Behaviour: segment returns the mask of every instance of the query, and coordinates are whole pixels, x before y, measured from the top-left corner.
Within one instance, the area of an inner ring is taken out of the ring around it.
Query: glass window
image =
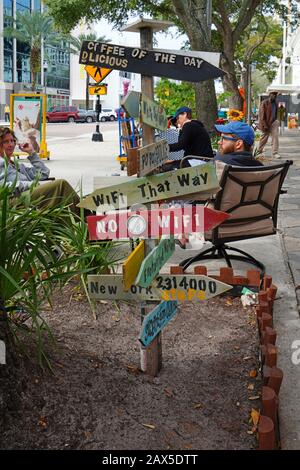
[[[16,3],[16,11],[20,11],[19,12],[23,11],[27,11],[31,9],[31,0],[17,0]]]
[[[39,0],[34,0],[34,9],[37,10],[41,10],[41,1]]]

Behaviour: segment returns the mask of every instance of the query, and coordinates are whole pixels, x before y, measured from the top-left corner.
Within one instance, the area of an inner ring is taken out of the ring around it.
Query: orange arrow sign
[[[98,84],[100,85],[90,86],[89,87],[89,94],[92,95],[106,95],[107,93],[107,84]]]
[[[105,68],[87,65],[85,68],[86,71],[92,79],[93,79],[98,83],[100,83],[111,71],[112,73],[112,69]]]

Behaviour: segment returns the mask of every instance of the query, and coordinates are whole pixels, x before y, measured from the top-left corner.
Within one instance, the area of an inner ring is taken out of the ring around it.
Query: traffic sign
[[[89,86],[89,94],[92,95],[107,95],[107,84],[101,84],[97,85]]]
[[[142,263],[138,274],[134,284],[139,285],[145,288],[151,285],[152,281],[156,277],[160,270],[165,264],[175,251],[175,242],[173,237],[165,239],[162,239],[156,247],[151,250],[151,251],[145,258]]]
[[[227,213],[210,208],[203,205],[194,205],[188,204],[182,207],[177,207],[163,208],[153,203],[153,209],[149,210],[131,211],[115,211],[106,215],[87,216],[87,220],[90,240],[125,240],[131,238],[159,238],[164,235],[173,235],[176,237],[185,233],[203,233],[221,224],[231,216]]]
[[[169,302],[163,301],[156,307],[147,315],[145,317],[143,321],[139,338],[142,344],[146,347],[150,344],[157,335],[168,323],[175,315],[177,311],[177,305],[178,305],[176,301],[171,301]]]
[[[92,79],[99,83],[107,76],[112,72],[112,69],[110,68],[103,68],[98,66],[86,65],[85,68],[85,70]]]
[[[127,182],[112,186],[98,189],[82,200],[77,206],[92,210],[108,211],[108,207],[120,209],[129,207],[138,202],[142,204],[160,200],[170,199],[185,195],[202,192],[206,194],[216,193],[219,188],[215,167],[211,162],[193,167],[185,168],[151,176],[134,179]]]
[[[140,267],[144,259],[145,255],[145,242],[141,241],[124,263],[122,267],[123,275],[123,279],[124,291],[128,291],[135,280],[140,269]]]
[[[196,51],[180,52],[155,50],[135,48],[112,44],[93,41],[83,41],[80,54],[79,63],[82,64],[103,67],[108,66],[114,69],[143,74],[147,76],[161,76],[178,80],[197,82],[204,80],[217,78],[225,74],[223,71],[201,57],[201,53]]]
[[[172,275],[160,274],[156,279],[152,285],[146,288],[136,285],[132,285],[126,293],[123,287],[123,274],[110,274],[108,275],[88,275],[87,278],[89,295],[92,299],[101,300],[123,300],[140,301],[145,300],[149,301],[170,300],[177,300],[178,302],[191,301],[201,301],[210,299],[232,289],[232,286],[205,275],[196,275],[188,274]]]

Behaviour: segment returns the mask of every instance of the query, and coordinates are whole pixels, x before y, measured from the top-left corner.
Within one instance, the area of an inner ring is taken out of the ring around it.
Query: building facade
[[[31,93],[31,77],[29,60],[30,52],[29,46],[15,39],[9,39],[2,36],[4,30],[12,24],[12,18],[16,18],[18,12],[21,13],[26,11],[31,12],[36,9],[43,12],[44,8],[42,0],[0,0],[0,119],[4,118],[4,106],[10,102],[10,93]],[[41,68],[41,73],[38,74],[36,91],[41,92],[46,92],[47,96],[47,109],[59,105],[68,105],[70,101],[70,55],[67,51],[66,45],[62,43],[58,46],[53,47],[46,44],[42,47]]]

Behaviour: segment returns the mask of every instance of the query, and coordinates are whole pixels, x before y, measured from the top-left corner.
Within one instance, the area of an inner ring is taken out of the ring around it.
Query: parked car
[[[73,106],[63,106],[61,107],[54,107],[50,112],[49,110],[46,114],[46,121],[49,122],[75,122],[78,118],[78,108]]]
[[[76,122],[86,122],[90,123],[96,121],[97,114],[96,111],[92,110],[79,109],[78,112],[78,117],[76,120]]]
[[[113,109],[106,108],[102,108],[102,110],[99,117],[101,122],[108,121],[114,121],[117,119],[113,110]]]

